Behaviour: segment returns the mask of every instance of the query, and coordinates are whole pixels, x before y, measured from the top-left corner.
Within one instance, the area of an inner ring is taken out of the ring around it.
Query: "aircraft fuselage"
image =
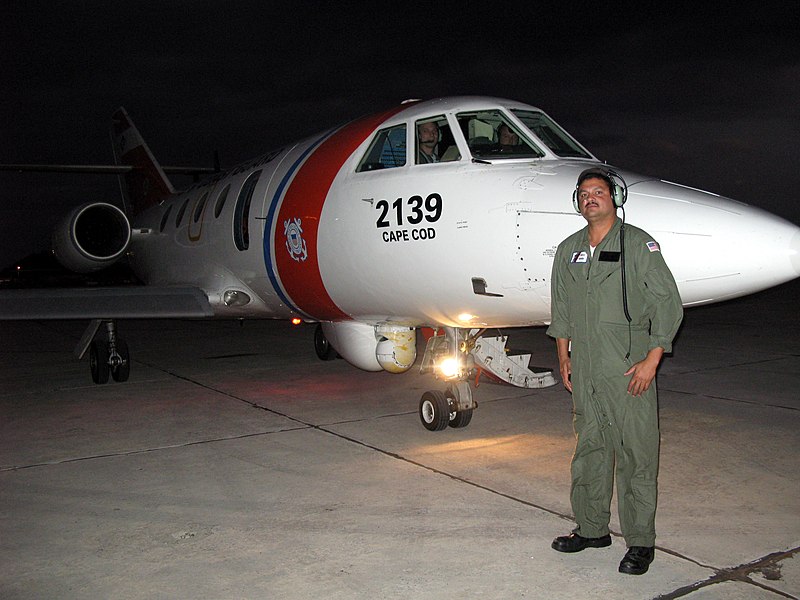
[[[540,138],[516,114],[537,108],[494,98],[454,98],[406,105],[358,120],[255,159],[151,207],[135,220],[131,256],[133,267],[145,282],[156,285],[197,285],[205,291],[218,317],[299,317],[317,321],[349,320],[414,326],[495,327],[538,325],[549,322],[549,281],[555,247],[563,239],[586,224],[570,201],[579,172],[599,161],[575,142],[579,156],[558,156],[559,145]],[[656,237],[678,284],[685,305],[709,303],[751,293],[796,277],[800,272],[800,228],[766,212],[739,202],[613,167],[629,185],[625,219]],[[513,125],[541,156],[479,155],[468,136],[474,122],[497,115]],[[417,125],[438,118],[457,159],[430,164],[414,163]],[[363,168],[380,131],[402,131],[404,125],[405,164]]]

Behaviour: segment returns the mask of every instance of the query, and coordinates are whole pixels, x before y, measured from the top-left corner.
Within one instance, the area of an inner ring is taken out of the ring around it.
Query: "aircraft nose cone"
[[[799,227],[789,243],[790,261],[796,277],[800,276],[800,229]]]
[[[661,181],[645,181],[631,186],[628,199],[631,209],[631,224],[643,223],[644,229],[657,238],[664,249],[664,255],[678,283],[685,305],[707,303],[742,296],[784,283],[800,276],[800,227],[782,218],[756,207],[705,192]],[[647,218],[655,218],[651,225]]]

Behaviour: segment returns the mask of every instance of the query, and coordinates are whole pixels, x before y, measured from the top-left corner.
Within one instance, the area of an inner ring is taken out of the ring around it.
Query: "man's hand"
[[[571,360],[569,356],[569,339],[558,338],[557,341],[557,348],[560,374],[565,387],[571,394],[572,390],[572,384],[570,379],[572,371],[571,366]]]
[[[649,351],[645,359],[633,365],[624,375],[631,376],[627,390],[629,394],[636,397],[640,396],[647,391],[655,378],[658,366],[663,355],[664,349],[659,347]]]
[[[571,373],[571,361],[568,357],[566,360],[559,362],[560,374],[565,387],[569,392],[572,392],[572,384],[570,379]]]

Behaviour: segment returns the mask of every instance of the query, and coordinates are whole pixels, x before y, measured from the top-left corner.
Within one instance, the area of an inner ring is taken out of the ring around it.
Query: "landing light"
[[[443,360],[439,363],[438,367],[440,371],[445,378],[449,378],[454,377],[459,374],[460,368],[459,361],[455,358],[451,357]]]
[[[227,307],[236,306],[243,306],[248,304],[251,299],[248,294],[237,290],[226,290],[223,295],[223,302]]]
[[[457,319],[461,322],[468,322],[473,320],[477,318],[476,316],[468,313],[462,313],[457,316]]]

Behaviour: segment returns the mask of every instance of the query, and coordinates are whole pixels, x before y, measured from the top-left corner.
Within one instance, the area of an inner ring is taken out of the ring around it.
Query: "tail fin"
[[[174,188],[129,117],[124,108],[120,107],[112,116],[112,138],[115,162],[118,165],[129,165],[134,168],[124,175],[120,176],[120,180],[126,211],[134,215],[163,200],[169,195],[174,193]]]

